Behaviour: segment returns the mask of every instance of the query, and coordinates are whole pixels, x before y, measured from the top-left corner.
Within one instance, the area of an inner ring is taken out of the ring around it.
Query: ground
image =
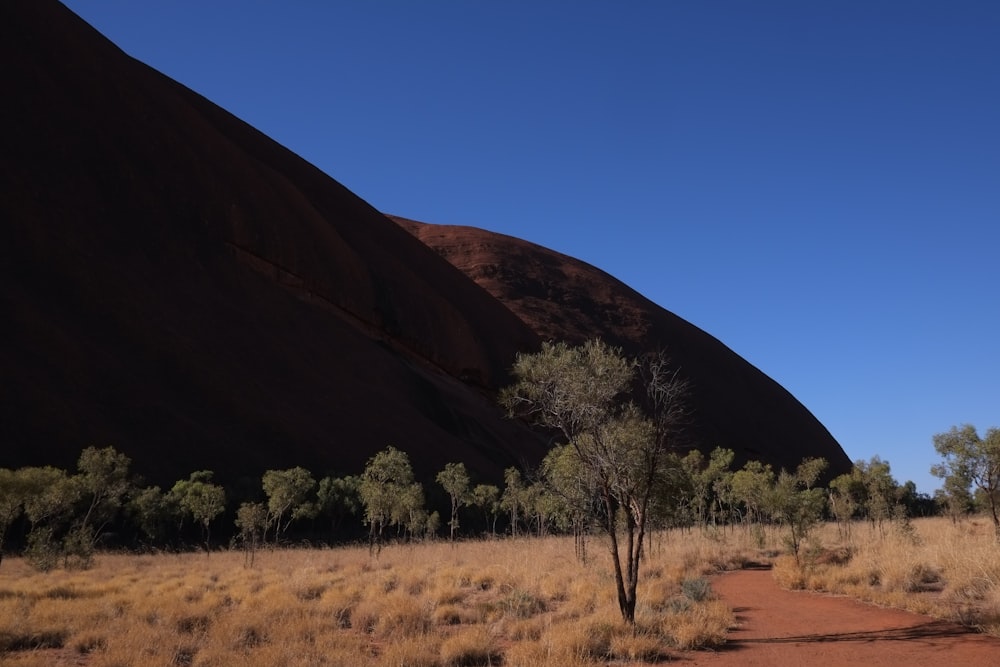
[[[722,650],[715,652],[691,652],[682,659],[685,664],[716,667],[766,665],[770,667],[815,664],[825,667],[905,665],[911,667],[948,665],[952,667],[991,665],[1000,662],[1000,639],[973,633],[961,626],[898,610],[877,607],[842,597],[780,589],[768,569],[748,569],[719,575],[713,581],[714,591],[735,610],[739,624]]]

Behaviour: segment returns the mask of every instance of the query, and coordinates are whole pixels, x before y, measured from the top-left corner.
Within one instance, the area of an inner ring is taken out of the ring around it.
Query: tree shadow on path
[[[734,649],[743,644],[766,644],[835,642],[916,641],[977,634],[951,622],[934,620],[917,625],[868,631],[811,634],[805,635],[741,639],[737,637],[731,641]],[[749,608],[740,608],[733,611],[747,611]]]

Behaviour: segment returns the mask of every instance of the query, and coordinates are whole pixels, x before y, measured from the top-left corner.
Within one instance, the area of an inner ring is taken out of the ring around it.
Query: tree
[[[361,478],[353,475],[342,477],[326,477],[320,480],[317,495],[317,506],[319,513],[330,517],[332,530],[336,532],[347,517],[356,515],[361,507],[359,491]]]
[[[87,447],[81,454],[78,461],[78,474],[75,479],[79,487],[81,496],[88,505],[78,527],[80,538],[92,547],[98,541],[106,526],[115,518],[132,486],[129,476],[130,458],[112,447],[99,448]]]
[[[558,501],[554,507],[554,514],[557,526],[562,529],[571,531],[574,536],[574,549],[576,558],[582,562],[586,562],[586,532],[594,511],[595,484],[589,473],[588,469],[584,466],[571,445],[556,445],[544,458],[541,467],[541,473],[549,495]]]
[[[994,525],[996,539],[1000,543],[1000,429],[990,428],[981,439],[974,426],[966,424],[961,427],[953,427],[947,432],[933,436],[934,448],[943,459],[941,464],[932,468],[932,473],[947,480],[951,479],[953,487],[965,483],[975,487],[985,499]]]
[[[733,474],[731,485],[732,492],[735,500],[744,506],[744,523],[749,527],[762,522],[769,491],[774,485],[775,475],[770,465],[754,460],[750,460],[739,470]]]
[[[943,479],[943,487],[935,492],[935,498],[937,502],[955,524],[962,517],[971,512],[974,506],[974,497],[970,491],[972,482],[965,472],[960,470],[950,471],[942,464],[936,464],[931,469],[932,474]]]
[[[307,518],[315,515],[316,506],[309,502],[309,495],[316,486],[316,482],[311,473],[303,467],[296,467],[285,470],[267,470],[262,477],[262,485],[267,498],[267,526],[274,527],[274,540],[276,544],[292,521],[302,518]],[[261,540],[266,540],[266,526]]]
[[[798,564],[801,544],[822,516],[824,505],[824,491],[814,486],[827,465],[827,460],[820,458],[806,458],[797,468],[794,474],[781,470],[773,487],[768,504],[772,517],[789,528],[787,544]]]
[[[645,533],[653,499],[664,480],[670,447],[685,414],[683,403],[686,387],[661,353],[648,358],[639,364],[597,339],[573,348],[563,343],[545,343],[538,354],[518,354],[512,371],[517,383],[502,390],[501,401],[511,415],[525,416],[541,426],[558,432],[574,450],[580,462],[593,476],[595,496],[609,540],[620,612],[626,621],[634,624],[637,586]],[[637,381],[641,386],[640,395],[650,414],[643,414],[626,396]]]
[[[63,470],[49,466],[20,468],[17,472],[21,482],[24,495],[23,510],[30,524],[25,557],[36,568],[45,571],[56,566],[63,551],[57,538],[72,515],[74,507],[80,496],[80,486]]]
[[[870,523],[873,528],[877,527],[882,536],[885,532],[885,522],[891,519],[896,513],[898,482],[892,477],[890,462],[882,460],[879,456],[874,456],[867,462],[860,460],[855,462],[854,471],[858,476],[865,490],[864,509]]]
[[[412,539],[422,537],[431,537],[440,525],[440,517],[435,511],[433,521],[425,508],[425,499],[422,485],[418,482],[413,482],[401,487],[390,515],[390,525],[397,526],[397,532],[402,533]]]
[[[24,486],[17,471],[0,468],[0,563],[2,563],[4,552],[4,540],[8,529],[18,518],[23,510],[25,491]]]
[[[263,542],[266,529],[269,522],[269,513],[267,507],[262,503],[251,503],[243,502],[237,512],[236,525],[239,530],[239,538],[244,550],[244,566],[253,567],[258,544]]]
[[[727,488],[732,474],[729,469],[735,455],[732,450],[717,447],[711,452],[707,463],[700,450],[691,450],[681,461],[682,468],[689,478],[693,495],[692,499],[696,520],[704,526],[714,519],[719,492]]]
[[[210,523],[224,511],[226,498],[223,487],[211,483],[214,472],[205,470],[192,473],[188,480],[177,481],[170,492],[182,512],[191,515],[194,520],[201,525],[205,540],[206,554],[210,554]]]
[[[377,554],[381,549],[385,527],[400,520],[411,512],[414,499],[414,476],[408,456],[403,452],[390,446],[370,458],[363,472],[359,486],[359,495],[365,511],[364,521],[369,527],[369,550]]]
[[[438,473],[436,480],[448,494],[451,502],[450,538],[453,542],[459,525],[458,512],[459,507],[468,504],[470,499],[469,494],[470,479],[464,464],[460,462],[446,464],[444,469]]]
[[[496,530],[496,523],[500,510],[500,493],[499,488],[494,485],[486,484],[477,484],[472,491],[472,504],[483,511],[485,521],[490,530],[491,535],[495,536]]]
[[[828,500],[830,510],[837,522],[840,535],[846,539],[851,539],[851,523],[857,512],[864,497],[864,488],[856,476],[849,473],[845,473],[838,476],[829,483]]]
[[[176,498],[164,493],[158,485],[134,490],[127,504],[127,510],[132,519],[146,537],[153,542],[158,542],[164,539],[167,524],[178,512],[176,505]]]
[[[517,537],[519,515],[524,513],[525,496],[527,487],[522,478],[520,471],[514,467],[510,467],[505,470],[504,477],[505,487],[500,499],[500,508],[510,512],[511,535]]]

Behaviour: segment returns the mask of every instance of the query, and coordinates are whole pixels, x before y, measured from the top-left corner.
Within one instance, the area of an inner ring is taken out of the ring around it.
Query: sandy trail
[[[780,590],[769,570],[757,569],[722,574],[714,579],[713,588],[735,611],[740,627],[730,633],[730,642],[720,651],[688,653],[681,660],[687,664],[718,667],[757,665],[765,666],[818,665],[825,667],[886,665],[952,667],[1000,665],[1000,639],[972,633],[957,625],[902,611],[876,607],[846,598],[806,592]]]

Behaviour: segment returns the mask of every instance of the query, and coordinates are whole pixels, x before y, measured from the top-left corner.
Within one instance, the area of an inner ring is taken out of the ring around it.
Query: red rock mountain
[[[753,458],[769,461],[777,467],[794,468],[805,455],[826,457],[834,471],[848,471],[851,462],[823,425],[781,386],[706,332],[659,306],[611,276],[589,264],[520,239],[465,226],[432,225],[390,215],[399,224],[436,251],[506,305],[544,339],[578,343],[597,336],[633,355],[663,349],[673,360],[690,383],[690,399],[695,412],[689,436],[704,449],[719,445],[734,449],[740,462]]]
[[[451,460],[463,460],[483,477],[495,476],[505,465],[536,462],[544,451],[544,439],[503,416],[494,401],[517,351],[536,349],[541,339],[604,336],[616,343],[662,341],[683,365],[721,374],[714,383],[698,379],[707,388],[732,384],[717,396],[706,390],[698,408],[715,443],[788,456],[823,455],[845,464],[840,447],[797,401],[718,342],[587,265],[514,239],[470,231],[464,260],[454,229],[439,228],[451,247],[421,232],[418,239],[311,165],[189,89],[132,59],[55,0],[8,0],[0,5],[0,91],[0,313],[0,467],[50,463],[70,468],[83,446],[112,444],[133,457],[137,471],[162,484],[207,467],[225,481],[257,477],[267,468],[303,465],[318,473],[358,471],[372,453],[391,444],[409,452],[419,473],[430,474]],[[520,284],[498,268],[495,283],[464,270],[487,247],[497,268],[531,261],[540,266]],[[758,400],[764,385],[774,400]],[[687,360],[686,354],[724,357]]]

